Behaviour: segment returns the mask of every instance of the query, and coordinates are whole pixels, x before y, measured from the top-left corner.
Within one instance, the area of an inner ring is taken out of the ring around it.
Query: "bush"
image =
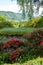
[[[22,27],[26,28],[31,27],[35,28],[40,27],[38,28],[43,27],[43,16],[40,17],[34,18],[32,20],[28,21],[23,24],[22,23]]]
[[[12,61],[10,62],[17,61],[18,61],[19,57],[20,59],[20,55],[22,57],[26,52],[27,54],[27,48],[26,44],[23,43],[26,43],[21,40],[17,38],[12,38],[7,41],[8,42],[3,43],[2,47],[1,45],[1,50],[3,54],[3,58],[5,62],[7,62]],[[8,60],[9,60],[10,61],[8,61]],[[17,60],[16,60],[16,59],[17,59]]]
[[[43,27],[43,15],[37,23],[35,27],[39,27],[37,28]]]
[[[36,54],[39,55],[37,54],[41,55],[42,54],[43,56],[43,51],[42,53],[43,47],[43,30],[37,30],[33,32],[32,32],[29,34],[22,36],[27,39],[29,44],[29,53],[32,54]]]
[[[11,27],[13,27],[12,23],[10,21],[9,22],[5,16],[0,16],[0,28]]]
[[[0,16],[0,28],[11,27],[13,27],[12,23],[10,21],[9,22],[5,16]]]
[[[8,19],[4,16],[0,16],[0,28],[12,27],[16,28],[20,27],[20,22],[11,20],[6,20]]]

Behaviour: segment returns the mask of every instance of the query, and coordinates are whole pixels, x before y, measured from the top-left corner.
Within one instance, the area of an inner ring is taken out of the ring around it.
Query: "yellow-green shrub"
[[[9,22],[5,16],[0,16],[0,28],[11,27],[13,27],[12,23],[10,21]]]
[[[20,25],[19,21],[7,20],[8,19],[4,16],[0,16],[0,28],[4,28],[11,27],[17,28],[21,26]]]
[[[26,28],[29,27],[43,27],[43,16],[35,18],[31,19],[33,20],[28,21],[23,24],[22,23],[22,27]]]
[[[37,23],[38,21],[39,23],[40,18],[41,17],[32,19],[29,25],[31,27],[35,27]]]
[[[35,27],[43,27],[43,15],[37,23]]]

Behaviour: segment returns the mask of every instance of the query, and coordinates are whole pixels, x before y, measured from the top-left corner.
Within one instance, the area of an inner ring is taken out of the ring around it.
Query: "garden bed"
[[[36,59],[37,57],[43,57],[43,29],[26,28],[27,29],[23,28],[22,30],[20,27],[19,29],[14,29],[14,28],[4,28],[0,30],[0,50],[1,52],[0,52],[0,63],[13,63],[15,62],[19,64],[20,63],[24,64],[27,63],[27,64],[30,63],[31,61],[28,60],[33,60],[33,59]],[[42,63],[43,64],[43,61],[41,61],[39,63]],[[35,61],[35,63],[39,64]],[[32,61],[32,64],[34,61]],[[34,64],[33,65],[34,65]]]

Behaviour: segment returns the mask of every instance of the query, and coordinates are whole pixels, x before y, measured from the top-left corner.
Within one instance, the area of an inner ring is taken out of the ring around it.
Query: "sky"
[[[17,1],[15,0],[14,1],[8,0],[0,0],[0,11],[9,11],[17,13],[22,13],[18,11],[20,11],[20,7],[21,6],[17,5]],[[43,9],[43,8],[40,8],[39,15],[40,15]],[[36,15],[35,14],[35,16],[36,16]]]
[[[17,5],[17,1],[15,0],[14,1],[8,0],[0,0],[0,11],[11,11],[17,13],[19,12],[20,8],[20,7],[21,6]]]

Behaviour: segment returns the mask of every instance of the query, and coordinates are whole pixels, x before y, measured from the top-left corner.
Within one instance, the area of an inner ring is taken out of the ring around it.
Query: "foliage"
[[[20,5],[23,15],[24,20],[26,17],[26,12],[28,15],[27,14],[28,20],[30,17],[30,20],[33,16],[33,11],[32,0],[17,0],[17,3]],[[29,5],[29,3],[30,3],[30,4]]]
[[[37,23],[35,27],[39,28],[37,27],[43,27],[43,15]]]
[[[5,16],[0,16],[0,21],[2,22],[3,20],[3,22],[7,20]]]
[[[12,23],[8,21],[6,17],[4,16],[0,16],[0,28],[11,27],[13,27]]]
[[[33,58],[33,60],[31,59],[31,60],[26,61],[25,63],[21,63],[19,62],[19,63],[5,63],[3,62],[4,65],[11,65],[12,64],[12,65],[30,65],[33,64],[33,65],[43,65],[43,57],[42,58],[41,57]],[[25,60],[27,59],[27,58]],[[25,56],[26,57],[26,56]],[[2,64],[1,64],[2,65]]]
[[[0,28],[4,28],[8,27],[6,28],[11,27],[17,28],[20,27],[22,23],[18,22],[20,21],[12,20],[6,20],[8,19],[4,16],[0,16]]]
[[[31,20],[30,27],[34,27],[38,24],[36,23],[39,22],[40,18],[40,16],[39,18],[35,18]]]
[[[38,28],[43,27],[43,16],[42,16],[35,18],[32,19],[27,21],[19,22],[21,21],[15,21],[17,20],[13,21],[13,20],[8,21],[5,16],[0,16],[0,28],[10,28],[8,27],[17,28],[26,28],[31,27],[36,28],[40,27]]]
[[[42,0],[41,1],[39,0],[17,0],[17,2],[20,6],[23,14],[23,17],[26,18],[26,14],[28,19],[32,19],[34,17],[34,10],[36,15],[38,12],[39,14],[39,9],[42,5],[43,6],[42,4],[43,2]],[[36,9],[35,11],[34,9],[35,6],[36,8]]]
[[[27,62],[20,64],[22,63],[13,63],[12,65],[32,65],[30,64],[37,65],[43,65],[43,58],[39,57],[37,58],[32,60],[28,60]],[[4,65],[8,65],[7,64],[6,62]],[[9,65],[10,65],[12,64],[8,64]]]
[[[40,27],[38,28],[43,27],[43,16],[35,18],[34,18],[31,20],[26,22],[21,26],[25,28],[31,27],[36,28]]]
[[[43,29],[37,29],[37,30],[35,30],[34,32],[30,32],[29,34],[28,33],[24,35],[23,35],[23,38],[22,37],[18,37],[18,38],[14,37],[7,40],[6,42],[5,42],[0,46],[0,48],[2,52],[1,58],[3,56],[3,60],[6,62],[12,62],[12,63],[15,62],[16,60],[17,62],[24,63],[24,62],[27,62],[28,60],[38,57],[38,56],[43,57]],[[5,59],[7,60],[5,61]],[[26,36],[28,36],[26,37]],[[10,60],[8,61],[8,60]],[[7,59],[6,59],[7,58]]]
[[[43,29],[41,30],[37,30],[33,32],[32,32],[29,34],[22,36],[25,38],[29,41],[29,46],[30,44],[29,48],[30,52],[28,53],[33,54],[43,55],[43,51],[42,53],[43,47]]]
[[[27,47],[24,43],[26,42],[24,40],[24,42],[21,40],[17,38],[12,38],[10,39],[1,46],[1,52],[4,54],[0,55],[4,57],[2,58],[4,62],[11,62],[18,61],[18,60],[20,57],[21,55],[21,57],[25,54],[27,53]]]

